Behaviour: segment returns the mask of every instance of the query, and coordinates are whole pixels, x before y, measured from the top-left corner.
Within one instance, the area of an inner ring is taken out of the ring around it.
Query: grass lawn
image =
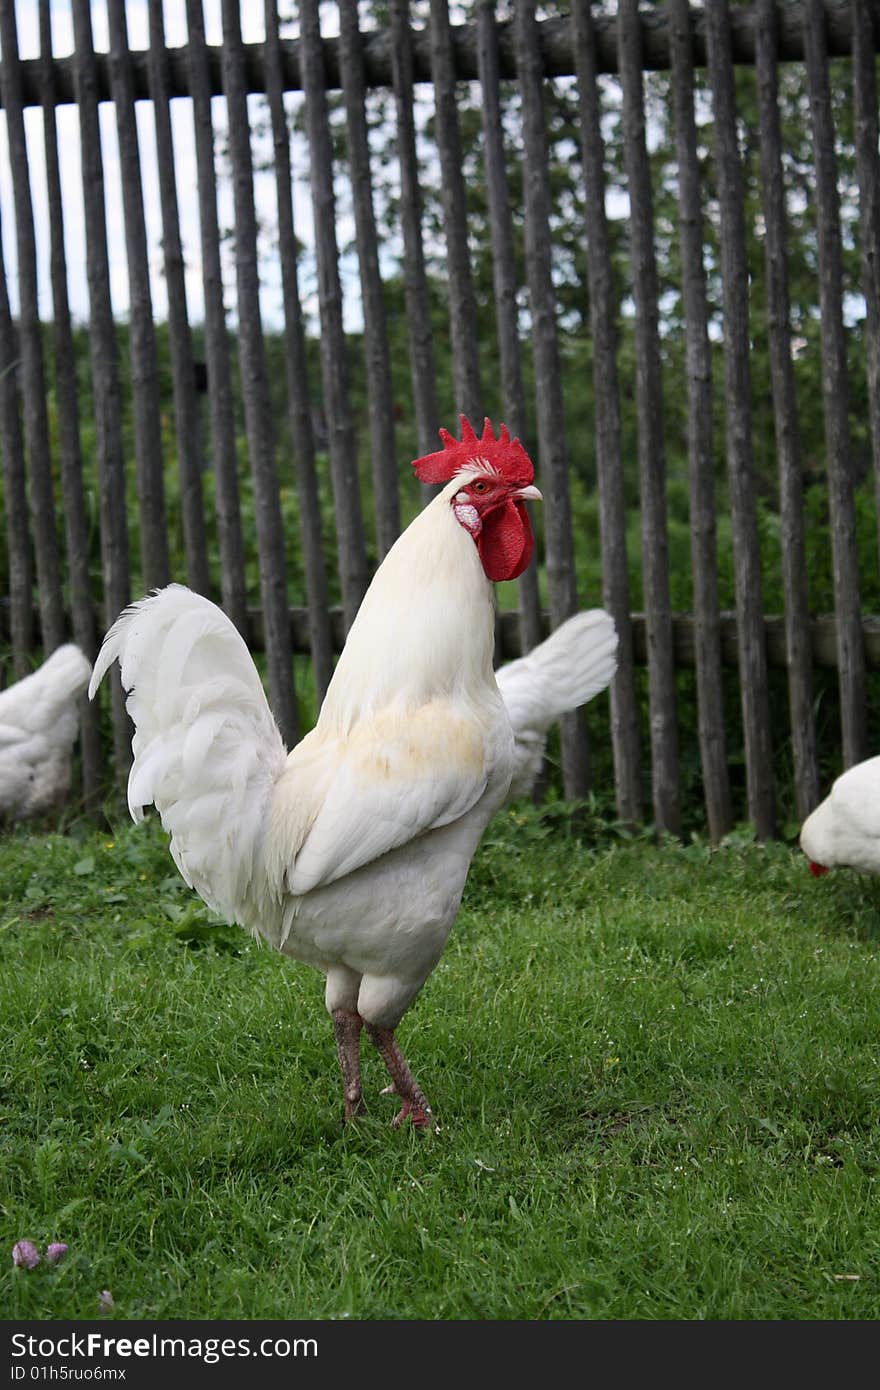
[[[65,835],[11,833],[0,839],[0,940],[3,1042],[0,1078],[0,1311],[6,1319],[93,1319],[108,1288],[119,1318],[467,1319],[875,1319],[880,1317],[880,886],[845,870],[814,881],[800,855],[781,843],[757,848],[744,835],[719,850],[624,840],[552,808],[543,816],[528,808],[498,817],[483,840],[445,956],[400,1028],[401,1043],[440,1120],[435,1136],[394,1129],[380,1060],[364,1043],[368,1119],[343,1131],[341,1086],[320,977],[214,922],[177,876],[156,821],[104,835],[77,824]],[[67,1260],[28,1271],[12,1268],[11,1248],[18,1239],[68,1242]]]

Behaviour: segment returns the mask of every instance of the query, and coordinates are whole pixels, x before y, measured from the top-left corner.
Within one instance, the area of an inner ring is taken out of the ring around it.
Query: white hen
[[[818,875],[831,868],[847,866],[867,873],[880,874],[880,757],[874,757],[851,767],[836,779],[828,795],[803,823],[800,834],[800,846],[809,859],[812,872]]]
[[[618,639],[613,619],[604,609],[593,609],[579,612],[564,622],[526,655],[499,668],[495,675],[514,731],[514,768],[508,798],[512,800],[530,793],[541,770],[549,729],[562,715],[585,704],[608,686],[616,672]]]
[[[81,649],[72,643],[58,648],[37,670],[0,692],[0,818],[10,822],[27,819],[52,810],[62,802],[70,788],[73,746],[79,729],[77,701],[86,689],[91,672],[91,665]]]
[[[126,609],[108,633],[96,664],[89,693],[117,658],[135,731],[128,801],[135,820],[155,802],[181,874],[213,909],[323,972],[343,1078],[346,1118],[361,1110],[360,1033],[364,1024],[380,1052],[403,1105],[397,1119],[430,1126],[431,1110],[399,1049],[394,1030],[439,958],[456,914],[472,856],[487,822],[507,796],[513,761],[513,735],[492,668],[494,625],[493,580],[516,578],[528,565],[533,543],[524,500],[539,497],[531,463],[519,442],[486,424],[479,440],[464,418],[461,444],[443,430],[444,449],[415,463],[420,480],[445,485],[396,542],[378,570],[353,623],[313,730],[287,755],[246,645],[220,609],[181,586],[170,586]]]

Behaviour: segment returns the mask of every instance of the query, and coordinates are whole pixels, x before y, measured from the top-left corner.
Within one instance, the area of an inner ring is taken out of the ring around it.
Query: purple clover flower
[[[40,1254],[36,1245],[28,1240],[20,1240],[13,1246],[12,1253],[13,1264],[17,1267],[32,1270],[40,1261]]]

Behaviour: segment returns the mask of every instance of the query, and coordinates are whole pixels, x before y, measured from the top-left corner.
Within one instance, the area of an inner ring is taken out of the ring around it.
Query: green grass
[[[462,911],[442,960],[400,1029],[401,1042],[440,1119],[436,1136],[393,1130],[380,1060],[364,1046],[369,1118],[343,1131],[341,1091],[320,976],[213,922],[177,877],[155,822],[102,835],[74,824],[66,836],[14,833],[0,840],[0,980],[4,1042],[0,1080],[0,1310],[7,1319],[88,1319],[98,1315],[98,1290],[111,1289],[118,1318],[601,1319],[874,1319],[880,1316],[880,945],[876,886],[846,871],[816,882],[786,845],[753,846],[745,835],[718,850],[626,840],[555,809],[509,813],[491,825],[472,870]],[[70,1243],[66,1262],[25,1272],[11,1268],[10,1247],[20,1238]]]

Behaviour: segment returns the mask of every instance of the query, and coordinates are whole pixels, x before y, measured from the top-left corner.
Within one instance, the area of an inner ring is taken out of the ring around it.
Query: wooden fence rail
[[[149,0],[147,47],[132,48],[125,0],[107,0],[108,52],[95,52],[90,0],[72,0],[74,52],[53,54],[50,0],[39,0],[39,56],[19,56],[21,8],[0,0],[0,91],[8,157],[0,222],[0,434],[6,543],[0,623],[16,677],[71,633],[91,657],[100,631],[140,591],[178,578],[218,599],[253,646],[265,652],[270,700],[288,743],[302,734],[305,706],[321,698],[374,566],[389,549],[416,494],[401,454],[388,273],[390,243],[397,242],[408,342],[413,451],[427,452],[459,411],[479,423],[490,399],[533,452],[545,498],[540,559],[519,584],[519,611],[498,614],[498,657],[526,649],[596,593],[584,593],[574,505],[567,354],[551,177],[551,124],[557,80],[569,91],[583,202],[583,303],[601,554],[601,598],[618,623],[619,669],[609,699],[617,815],[676,833],[682,828],[681,668],[696,670],[698,744],[707,829],[715,841],[744,813],[761,839],[776,833],[779,817],[772,674],[785,668],[795,811],[805,816],[822,790],[816,716],[817,672],[837,670],[841,760],[849,765],[869,752],[871,674],[880,668],[880,620],[861,610],[866,576],[859,553],[859,479],[853,453],[853,333],[843,311],[855,294],[865,301],[858,348],[870,434],[873,508],[880,523],[880,177],[876,76],[880,15],[873,0],[758,0],[752,5],[620,2],[615,11],[574,0],[569,15],[539,19],[535,0],[473,0],[466,23],[451,23],[447,0],[392,0],[387,27],[363,27],[357,0],[339,0],[334,35],[321,33],[328,7],[298,0],[295,38],[283,36],[276,0],[265,0],[261,41],[243,41],[239,0],[218,0],[221,43],[207,43],[203,0],[181,2],[186,44],[167,46],[171,0]],[[827,486],[834,614],[817,615],[811,606],[805,488],[791,304],[788,169],[780,115],[780,64],[798,63],[809,98],[824,446],[809,442]],[[651,148],[648,73],[668,72],[674,146],[687,488],[693,613],[674,612],[669,503],[667,342],[657,240],[668,235]],[[66,239],[74,212],[63,195],[58,109],[74,103],[78,115],[88,312],[89,392],[78,385]],[[783,613],[765,612],[754,408],[766,394],[775,440]],[[253,94],[266,100],[281,305],[281,388],[262,315],[266,274],[255,162]],[[496,357],[487,348],[460,83],[479,84]],[[188,102],[195,162],[203,320],[195,324],[189,308],[173,104]],[[156,323],[140,103],[149,103],[154,126],[169,365],[162,363]],[[110,244],[99,105],[112,103],[119,153],[123,245]],[[358,271],[365,419],[356,422],[343,274],[352,241]],[[563,792],[574,799],[591,788],[591,757],[582,717],[561,721]],[[746,179],[737,66],[755,69],[760,213]],[[378,215],[374,99],[386,96],[384,161],[396,161],[395,228],[390,237]],[[307,159],[319,343],[314,343],[303,287],[303,253],[294,188],[303,175]],[[769,379],[756,382],[751,218],[760,216]],[[83,709],[83,780],[90,805],[101,793],[103,760],[97,711]],[[723,611],[718,563],[721,495],[729,500],[735,613]],[[728,763],[735,668],[746,785],[744,807],[735,804]],[[610,170],[628,201],[625,286],[608,208]],[[114,765],[128,768],[130,731],[117,678],[110,691]],[[220,190],[228,160],[234,229],[234,286],[225,276]],[[41,111],[47,230],[31,196],[37,168],[29,108]],[[834,59],[846,59],[853,136],[835,127]],[[858,186],[843,217],[836,148],[849,138]],[[121,264],[129,290],[124,362],[110,288]],[[435,300],[443,289],[450,351],[439,351]],[[431,84],[432,123],[418,120],[417,84]],[[844,268],[853,225],[860,255],[860,284]],[[634,613],[631,556],[637,510],[641,556]],[[632,333],[632,383],[621,374],[623,327]],[[40,318],[41,281],[51,282],[51,333]],[[285,508],[297,512],[299,549],[293,561]],[[619,94],[619,126],[607,122],[610,78]],[[433,182],[439,180],[436,227],[424,217]],[[327,487],[332,492],[333,562],[326,541]],[[203,354],[207,416],[202,421],[197,369]],[[225,151],[219,151],[215,98],[223,102]],[[441,243],[445,284],[428,271]]]
[[[567,15],[539,21],[539,40],[543,70],[547,77],[572,75],[575,19]],[[657,4],[646,8],[640,14],[642,60],[646,71],[662,71],[671,68],[669,7]],[[390,87],[398,50],[393,29],[364,32],[362,45],[365,80],[369,87]],[[779,62],[803,62],[806,55],[801,0],[776,0],[777,22],[776,56]],[[855,33],[866,20],[854,15],[848,0],[823,0],[828,56],[851,57]],[[738,64],[755,64],[758,21],[754,4],[732,7],[729,16],[732,59]],[[463,81],[480,79],[477,24],[451,25],[451,44],[455,78]],[[619,72],[617,17],[606,10],[593,16],[597,73]],[[426,27],[413,27],[410,32],[412,82],[433,82],[432,32]],[[282,77],[285,91],[304,91],[302,39],[286,39],[281,44]],[[498,20],[499,77],[514,80],[519,76],[513,19]],[[342,88],[341,39],[337,34],[323,39],[325,84],[328,91]],[[187,53],[177,49],[169,52],[169,96],[191,96]],[[701,68],[708,62],[706,5],[692,8],[690,22],[694,63]],[[244,77],[248,94],[265,93],[262,43],[247,44]],[[75,60],[71,57],[55,58],[58,103],[76,102]],[[150,98],[148,54],[135,52],[130,56],[135,99]],[[23,103],[39,105],[39,58],[21,62]],[[223,95],[222,54],[220,45],[208,49],[209,94]],[[97,54],[95,68],[98,100],[111,99],[109,55]],[[871,27],[870,0],[866,0],[867,23]],[[868,38],[869,51],[876,51],[876,41]]]

